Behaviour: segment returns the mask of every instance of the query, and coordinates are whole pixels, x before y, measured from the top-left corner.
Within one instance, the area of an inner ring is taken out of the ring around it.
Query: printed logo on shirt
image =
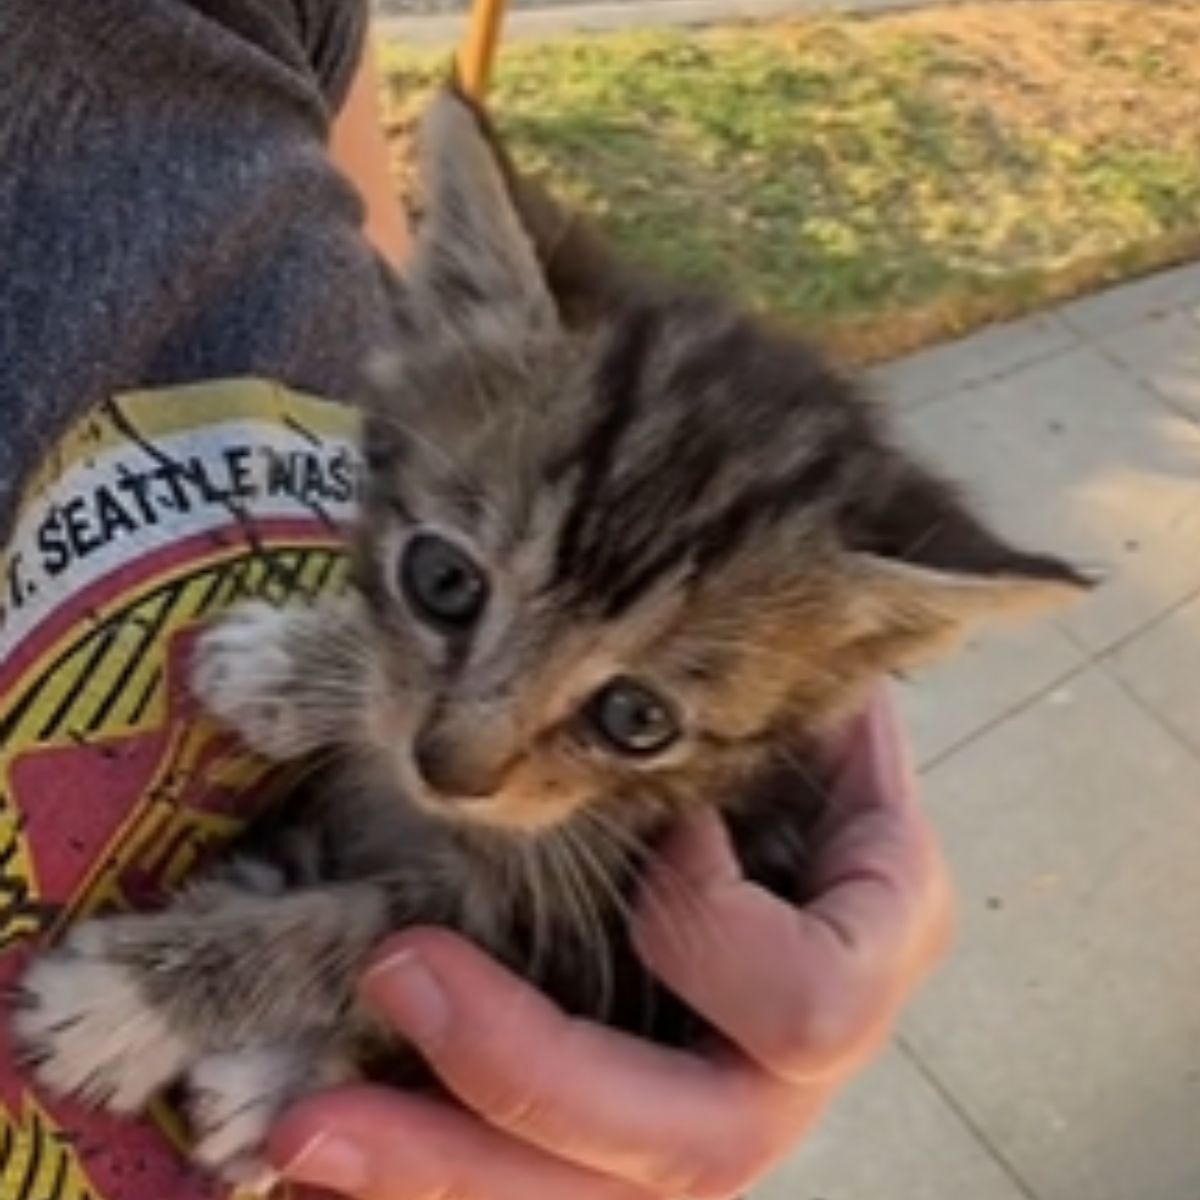
[[[21,508],[12,541],[0,559],[0,987],[17,976],[33,950],[82,914],[151,904],[237,829],[284,781],[199,712],[186,684],[190,647],[199,625],[251,595],[282,603],[307,600],[345,585],[343,531],[358,499],[354,412],[259,381],[237,381],[115,397],[81,422],[41,468]],[[0,1195],[6,1200],[160,1200],[212,1194],[171,1144],[182,1136],[168,1109],[141,1126],[87,1113],[74,1104],[30,1091],[11,1059],[0,1019]]]

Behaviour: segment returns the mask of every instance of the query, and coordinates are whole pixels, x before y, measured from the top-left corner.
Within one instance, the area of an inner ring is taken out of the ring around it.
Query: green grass
[[[841,19],[688,32],[638,33],[507,46],[491,101],[520,161],[548,177],[558,191],[591,213],[640,258],[701,283],[734,289],[749,302],[798,322],[852,358],[873,358],[1200,250],[1200,100],[1193,47],[1200,44],[1200,5],[1156,5],[1152,22],[1143,3],[1035,3],[965,6],[872,20]],[[445,59],[391,48],[385,62],[401,123],[445,66]]]

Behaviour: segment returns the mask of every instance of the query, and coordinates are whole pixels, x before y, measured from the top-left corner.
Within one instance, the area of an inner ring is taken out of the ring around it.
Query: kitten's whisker
[[[595,951],[598,957],[598,969],[600,989],[599,1016],[604,1020],[610,1019],[615,1001],[615,988],[613,954],[609,924],[596,897],[587,884],[587,876],[581,863],[576,843],[571,839],[563,840],[562,846],[566,860],[571,864],[572,875],[589,912],[595,939]]]
[[[787,767],[793,771],[806,786],[810,788],[820,803],[823,811],[827,811],[832,805],[834,793],[829,783],[814,772],[811,760],[795,745],[784,744],[778,747],[777,753]]]
[[[607,835],[601,823],[588,821],[592,831],[601,839],[598,844],[584,837],[582,829],[569,827],[566,832],[575,845],[583,864],[590,868],[591,873],[628,929],[635,918],[634,909],[620,882],[614,878],[611,864],[605,861],[600,852],[606,846],[617,851],[617,871],[628,870],[630,855],[626,848]],[[641,1008],[642,1032],[647,1034],[653,1027],[656,1004],[656,983],[650,972],[642,970],[639,974],[642,996]],[[644,853],[644,848],[638,841],[637,848]],[[593,815],[584,810],[585,817]]]
[[[571,921],[568,925],[579,938],[584,954],[584,963],[589,967],[595,966],[598,974],[599,1003],[595,1012],[599,1019],[605,1019],[611,1008],[613,991],[611,953],[606,930],[569,848],[569,843],[553,834],[543,842],[549,860],[554,866],[570,910]],[[598,960],[590,959],[586,953],[589,947],[598,952]]]
[[[919,552],[944,530],[947,524],[947,519],[943,516],[931,522],[922,534],[914,538],[903,548],[900,557],[906,560],[914,560]]]
[[[311,752],[303,757],[302,761],[304,769],[295,781],[296,786],[302,784],[318,775],[337,760],[343,751],[336,745],[331,745]]]
[[[705,928],[718,929],[712,914],[697,898],[694,886],[661,860],[655,860],[652,871],[642,879],[641,896],[642,902],[658,911],[658,924],[681,957],[692,957],[699,946],[700,934]],[[683,909],[682,918],[677,909]]]
[[[545,959],[550,943],[550,912],[546,896],[544,874],[538,845],[522,841],[519,845],[519,867],[522,884],[530,901],[532,912],[532,954],[530,967],[534,980],[540,980],[545,967]]]
[[[666,862],[651,854],[646,844],[634,834],[617,823],[607,814],[594,810],[585,810],[582,814],[594,831],[628,861],[636,859],[635,867],[639,900],[657,911],[660,924],[680,954],[688,954],[689,945],[677,920],[673,919],[668,901],[659,892],[658,883],[673,886],[677,897],[695,914],[707,920],[708,914],[701,911],[689,884]],[[635,919],[635,911],[630,899],[623,898],[622,910],[629,922]],[[648,864],[651,871],[649,875],[643,870]]]
[[[719,940],[725,940],[726,932],[709,907],[698,897],[696,884],[684,877],[663,855],[656,853],[648,861],[648,870],[642,873],[642,892],[646,903],[657,904],[664,930],[683,954],[690,955],[696,950],[695,940],[702,932],[715,933]],[[687,926],[683,926],[672,911],[679,908],[695,927],[694,938],[689,938]]]
[[[572,845],[582,864],[588,867],[589,872],[599,885],[619,915],[627,921],[633,917],[632,907],[613,876],[608,863],[603,860],[596,847],[584,837],[581,829],[566,825],[561,832],[565,840]],[[625,865],[623,855],[621,865]]]

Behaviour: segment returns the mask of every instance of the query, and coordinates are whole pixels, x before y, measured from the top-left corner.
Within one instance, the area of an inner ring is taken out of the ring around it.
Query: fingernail
[[[414,952],[400,951],[382,960],[369,970],[364,980],[364,987],[375,1004],[385,1009],[386,1014],[402,1031],[419,1044],[433,1040],[442,1033],[449,1021],[449,1008],[445,994],[440,984]]]
[[[340,1193],[361,1194],[370,1183],[367,1157],[354,1144],[334,1135],[321,1133],[308,1142],[280,1171],[280,1175],[289,1180],[311,1186],[331,1189]]]

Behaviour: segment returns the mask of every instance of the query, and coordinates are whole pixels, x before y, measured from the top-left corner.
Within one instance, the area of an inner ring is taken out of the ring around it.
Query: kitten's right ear
[[[957,488],[912,458],[893,453],[883,464],[867,494],[859,499],[843,532],[847,548],[904,566],[996,586],[996,596],[1010,596],[1016,609],[1024,606],[1015,599],[1023,592],[1026,606],[1037,607],[1035,596],[1039,591],[1048,606],[1071,602],[1099,582],[1099,576],[1052,555],[1025,551],[1011,544],[983,522]]]
[[[848,642],[877,669],[887,671],[905,669],[936,657],[976,627],[1004,619],[1051,612],[1074,601],[1099,580],[1054,556],[1025,552],[1009,544],[975,516],[955,488],[914,462],[895,455],[877,472],[871,488],[848,515],[843,537],[847,554],[843,564],[848,587]]]

